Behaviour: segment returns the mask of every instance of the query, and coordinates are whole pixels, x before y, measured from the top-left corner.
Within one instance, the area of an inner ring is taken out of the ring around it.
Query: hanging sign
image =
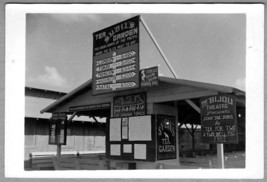
[[[119,117],[125,117],[138,116],[142,116],[146,114],[146,94],[144,93],[137,93],[139,94],[135,94],[124,96],[118,96],[114,97],[113,102],[113,116],[114,118]]]
[[[175,121],[175,117],[166,116],[162,115],[157,115],[157,159],[160,160],[172,159],[176,159],[176,132]]]
[[[70,112],[81,111],[95,110],[100,109],[109,109],[110,107],[110,103],[103,103],[101,104],[97,104],[87,105],[73,106],[69,107],[69,110]]]
[[[93,34],[93,64],[92,89],[93,95],[108,93],[112,91],[120,91],[139,87],[139,16],[137,16],[119,23],[94,33]]]
[[[50,118],[49,136],[49,144],[60,145],[66,145],[67,127],[67,119],[66,114],[62,113],[53,113],[52,116],[51,120]]]
[[[202,137],[202,141],[205,143],[238,143],[237,121],[236,116],[236,101],[234,96],[230,95],[222,94],[211,96],[205,97],[200,99],[201,111],[201,123]]]
[[[145,69],[144,69],[140,71],[140,85],[141,87],[145,87],[158,86],[159,82],[158,75],[158,67],[153,67]]]

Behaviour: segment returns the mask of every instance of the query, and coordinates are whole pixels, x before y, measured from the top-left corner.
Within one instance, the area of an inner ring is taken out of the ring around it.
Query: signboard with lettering
[[[157,159],[160,160],[172,159],[176,159],[176,134],[175,117],[168,116],[162,115],[157,115]]]
[[[97,104],[87,105],[75,106],[71,106],[69,109],[70,112],[81,111],[95,110],[100,109],[106,109],[110,108],[110,103],[103,103],[101,104]]]
[[[50,118],[49,136],[49,144],[60,145],[66,145],[67,127],[67,119],[66,114],[62,113],[53,113],[52,116],[51,120]]]
[[[93,64],[92,89],[93,95],[108,93],[112,91],[120,91],[139,87],[139,16],[134,17],[114,25],[94,33],[93,36]]]
[[[140,86],[142,87],[146,87],[157,86],[159,84],[158,73],[158,67],[153,67],[145,69],[144,69],[140,71]]]
[[[234,96],[230,95],[222,94],[211,96],[205,97],[200,99],[201,115],[201,119],[202,141],[205,143],[238,143],[237,121],[236,116],[236,101]]]
[[[113,102],[113,116],[114,118],[121,117],[141,116],[142,116],[146,114],[146,93],[137,93],[139,94],[135,94],[123,96],[118,96],[114,97]]]

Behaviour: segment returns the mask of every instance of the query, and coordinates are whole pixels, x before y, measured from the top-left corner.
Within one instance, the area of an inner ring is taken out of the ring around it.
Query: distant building
[[[39,114],[41,110],[54,102],[58,99],[66,95],[66,93],[59,92],[35,88],[25,87],[25,151],[24,155],[25,161],[27,161],[31,152],[41,152],[56,151],[56,145],[48,145],[49,127],[49,120],[51,117],[50,113]],[[100,126],[91,118],[83,116],[79,117],[75,116],[73,122],[68,126],[67,135],[67,145],[62,145],[62,151],[105,151],[105,136],[104,132]],[[105,126],[105,119],[99,120],[101,126]]]

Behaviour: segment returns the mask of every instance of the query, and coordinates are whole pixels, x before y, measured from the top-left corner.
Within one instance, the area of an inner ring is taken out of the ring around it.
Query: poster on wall
[[[93,62],[92,89],[93,95],[101,94],[137,88],[139,87],[139,15],[134,17],[126,20],[101,30],[93,33]]]
[[[176,136],[175,117],[168,116],[162,115],[157,115],[157,159],[160,160],[172,159],[176,159]]]
[[[134,94],[122,96],[117,96],[113,98],[113,116],[114,118],[119,117],[127,117],[138,116],[142,116],[146,114],[146,93],[137,93],[139,94]]]
[[[67,120],[66,114],[62,113],[53,113],[52,116],[51,120],[50,118],[49,136],[49,144],[54,145],[66,145],[67,131]]]
[[[234,96],[230,95],[222,94],[217,95],[200,98],[201,114],[201,124],[202,142],[207,143],[238,143],[238,137],[236,113],[236,101]]]

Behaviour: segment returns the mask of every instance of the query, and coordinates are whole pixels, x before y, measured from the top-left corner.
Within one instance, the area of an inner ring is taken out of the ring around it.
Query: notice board
[[[139,87],[139,16],[134,17],[93,33],[93,62],[92,89],[93,95],[108,93],[115,91],[119,91],[137,88]]]
[[[176,126],[175,117],[171,116],[161,115],[157,115],[157,160],[176,159]]]
[[[117,96],[113,98],[113,116],[114,118],[119,117],[125,117],[138,116],[142,116],[146,114],[146,93],[144,92],[145,93],[130,94],[132,95]]]
[[[155,117],[152,115],[146,115],[144,116],[139,116],[119,118],[111,118],[107,120],[107,126],[108,128],[106,138],[106,157],[109,159],[119,160],[136,161],[156,161],[156,130]]]
[[[220,144],[229,143],[238,143],[238,137],[236,113],[236,101],[234,96],[225,94],[216,95],[200,98],[201,118],[201,124],[202,142],[207,143],[222,143]]]
[[[61,113],[53,113],[51,120],[50,118],[49,136],[49,144],[54,145],[66,145],[67,127],[67,118],[65,114]]]

